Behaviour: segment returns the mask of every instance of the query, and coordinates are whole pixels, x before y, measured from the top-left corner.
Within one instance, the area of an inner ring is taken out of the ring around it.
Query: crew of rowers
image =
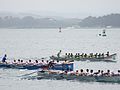
[[[56,64],[68,63],[66,60],[63,62],[51,60],[36,60],[32,61],[34,60],[30,60],[26,61],[25,59],[25,61],[21,59],[17,59],[19,60],[14,60],[11,62],[4,62],[6,63],[20,65],[45,65],[50,64],[54,64],[58,63]]]
[[[116,73],[109,71],[111,70],[107,70],[105,73],[103,70],[99,70],[96,72],[95,72],[92,70],[87,69],[85,70],[82,69],[78,70],[74,71],[76,72],[71,71],[73,72],[65,71],[61,72],[64,74],[76,75],[79,76],[120,76],[120,70],[117,71],[117,74],[114,74]]]
[[[69,58],[98,58],[103,57],[104,59],[105,56],[109,56],[109,52],[105,53],[107,54],[101,53],[94,53],[96,54],[90,53],[89,55],[85,53],[79,54],[81,53],[76,53],[74,56],[73,53],[65,53],[65,56]]]

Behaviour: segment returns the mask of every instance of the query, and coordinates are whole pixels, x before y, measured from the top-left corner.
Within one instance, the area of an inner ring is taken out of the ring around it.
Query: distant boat
[[[103,29],[102,34],[99,34],[99,36],[104,36],[102,37],[107,36],[106,33],[106,29]]]
[[[108,36],[106,34],[106,30],[104,29],[103,28],[102,36]]]
[[[59,32],[61,32],[61,27],[59,27]]]

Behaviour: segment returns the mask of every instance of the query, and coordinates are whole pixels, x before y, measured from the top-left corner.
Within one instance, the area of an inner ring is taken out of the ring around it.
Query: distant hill
[[[98,27],[102,28],[100,27],[105,27],[110,26],[114,28],[120,28],[120,14],[109,14],[111,15],[107,15],[99,17],[94,17],[90,16],[80,21],[82,22],[79,23],[80,27],[89,27],[87,28],[91,27],[90,28]]]
[[[0,28],[57,28],[61,27],[64,28],[71,27],[75,28],[73,27],[80,28],[78,27],[85,28],[101,28],[109,26],[110,27],[116,28],[120,28],[120,14],[112,14],[98,17],[94,17],[90,16],[85,18],[86,19],[70,18],[66,18],[54,16],[44,16],[35,14],[23,13],[19,14],[9,13],[0,13]]]
[[[4,16],[8,14],[7,13],[3,13],[5,14],[0,14],[0,28],[56,28],[60,27],[65,28],[74,26],[78,25],[78,24],[80,21],[80,19],[74,18],[67,18],[51,17],[45,17],[36,15],[30,14],[30,16],[27,14],[22,15],[20,14],[21,15],[17,14],[9,14],[12,16]]]

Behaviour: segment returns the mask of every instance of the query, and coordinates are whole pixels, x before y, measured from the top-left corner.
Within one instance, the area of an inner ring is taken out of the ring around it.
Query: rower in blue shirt
[[[6,58],[7,56],[6,53],[2,59],[3,64],[5,61],[6,63]]]

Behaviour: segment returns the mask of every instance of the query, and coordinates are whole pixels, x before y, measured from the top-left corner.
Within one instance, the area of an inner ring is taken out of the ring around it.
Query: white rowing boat
[[[116,59],[117,54],[115,53],[108,56],[100,57],[71,57],[63,56],[59,57],[55,56],[50,56],[51,59],[56,60],[62,61],[66,60],[71,61],[75,60],[76,61],[88,61],[88,60],[92,62],[97,62],[101,61],[106,62],[117,62],[115,61]]]

